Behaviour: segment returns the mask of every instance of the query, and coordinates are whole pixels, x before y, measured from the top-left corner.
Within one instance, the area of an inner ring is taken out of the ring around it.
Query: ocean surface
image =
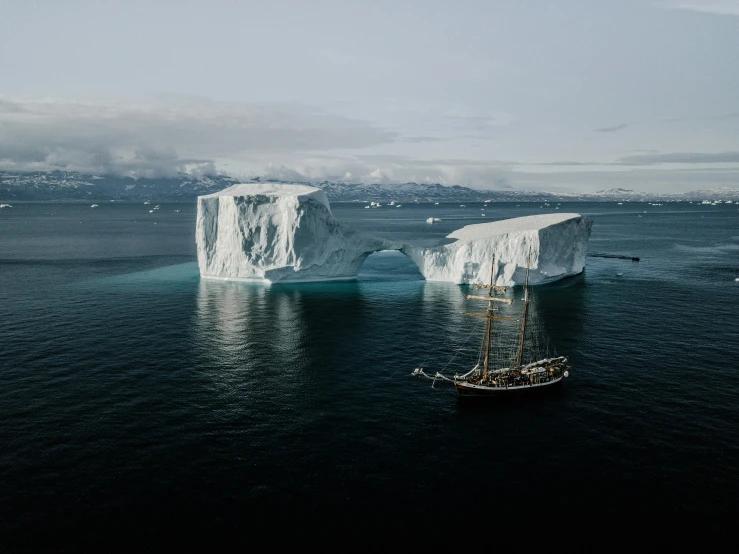
[[[657,516],[730,527],[739,512],[739,281],[739,205],[603,203],[522,204],[404,204],[402,208],[364,209],[364,203],[332,204],[336,218],[359,229],[420,244],[433,244],[461,225],[553,211],[582,213],[594,219],[590,251],[640,257],[640,261],[589,257],[582,275],[534,288],[538,314],[558,354],[570,356],[570,378],[550,393],[501,400],[459,398],[451,385],[410,376],[415,366],[449,374],[469,370],[476,357],[481,321],[464,317],[466,286],[424,281],[411,261],[398,253],[377,253],[367,259],[356,282],[273,286],[200,280],[195,255],[195,203],[149,205],[115,202],[99,204],[17,203],[0,211],[0,542],[6,549],[104,544],[117,535],[148,545],[192,532],[243,538],[277,524],[276,536],[352,533],[382,536],[390,529],[427,538],[450,533],[451,524],[489,525],[503,517],[555,520],[576,531],[586,515],[612,521],[653,521]],[[428,216],[443,220],[429,226]]]

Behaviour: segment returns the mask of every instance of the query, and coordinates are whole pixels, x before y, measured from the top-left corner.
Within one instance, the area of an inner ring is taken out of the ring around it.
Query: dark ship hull
[[[512,385],[496,385],[492,386],[463,381],[455,381],[454,384],[458,394],[467,397],[481,397],[498,396],[506,394],[529,392],[560,383],[565,376],[561,375],[560,376],[547,381],[535,383],[532,382],[524,384]]]

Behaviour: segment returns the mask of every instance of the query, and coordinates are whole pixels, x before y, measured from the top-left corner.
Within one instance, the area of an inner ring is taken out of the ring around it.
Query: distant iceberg
[[[489,281],[491,263],[495,255],[497,273],[496,285],[521,284],[530,250],[531,254],[530,284],[552,281],[583,271],[592,221],[578,214],[551,214],[523,217],[463,227],[446,236],[450,243],[432,247],[418,247],[361,233],[339,224],[333,216],[327,196],[321,189],[299,184],[250,183],[236,185],[216,193],[199,197],[197,206],[196,239],[199,270],[203,278],[230,280],[254,280],[270,282],[320,281],[354,279],[368,255],[381,250],[399,250],[413,260],[426,279],[459,283],[485,283]],[[429,223],[442,221],[438,218],[428,218]]]

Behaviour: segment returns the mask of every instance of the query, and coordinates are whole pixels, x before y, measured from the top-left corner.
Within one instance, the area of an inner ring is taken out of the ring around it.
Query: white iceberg
[[[399,244],[365,235],[340,225],[333,216],[327,196],[321,189],[299,184],[252,183],[235,185],[217,193],[199,197],[197,206],[196,239],[199,269],[202,277],[227,280],[256,280],[272,282],[345,280],[355,278],[364,260],[375,251],[399,248]]]
[[[340,225],[333,216],[328,199],[321,189],[299,184],[252,183],[236,185],[222,191],[198,198],[196,230],[197,255],[201,277],[228,280],[255,280],[273,282],[346,280],[354,279],[368,255],[381,250],[399,250],[412,259],[427,280],[469,284],[489,282],[492,258],[496,260],[496,284],[510,286],[522,283],[530,251],[531,255],[530,284],[537,284],[580,273],[584,267],[592,221],[578,214],[554,214],[531,216],[466,226],[446,236],[449,243],[431,247],[420,247],[371,236]],[[440,218],[429,218],[429,223],[438,222]]]
[[[531,267],[529,282],[534,285],[581,273],[584,267],[587,251],[587,245],[592,226],[592,220],[575,213],[560,213],[529,216],[466,226],[448,235],[455,242],[433,247],[404,246],[401,250],[415,262],[425,279],[433,281],[443,281],[461,284],[489,283],[491,266],[494,255],[496,267],[496,285],[511,286],[522,283],[525,276],[528,256],[531,251]]]

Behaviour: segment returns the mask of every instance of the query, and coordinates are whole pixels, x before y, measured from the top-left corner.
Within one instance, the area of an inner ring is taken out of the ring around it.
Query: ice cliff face
[[[446,237],[457,240],[449,244],[428,248],[405,246],[401,250],[415,262],[425,279],[458,283],[489,283],[491,267],[494,255],[496,264],[496,285],[509,286],[523,283],[529,251],[531,256],[530,284],[544,283],[580,273],[584,267],[592,221],[578,214],[562,213],[521,217],[489,223],[465,226]]]
[[[459,283],[488,283],[493,255],[496,261],[496,284],[510,286],[523,282],[529,249],[531,253],[530,283],[535,284],[554,280],[583,271],[592,221],[577,214],[554,214],[524,217],[464,227],[448,235],[451,243],[429,248],[416,247],[369,236],[342,226],[335,220],[325,193],[320,189],[298,184],[251,183],[235,185],[220,192],[198,197],[196,236],[199,269],[202,277],[230,280],[259,280],[271,282],[318,281],[355,278],[366,257],[378,250],[400,250],[414,261],[426,279]]]
[[[354,278],[368,255],[378,250],[398,248],[396,244],[364,235],[343,227],[333,217],[327,197],[322,190],[304,185],[258,183],[235,185],[217,193],[198,197],[196,236],[199,269],[202,277],[232,280],[265,280],[270,282],[317,281]]]

